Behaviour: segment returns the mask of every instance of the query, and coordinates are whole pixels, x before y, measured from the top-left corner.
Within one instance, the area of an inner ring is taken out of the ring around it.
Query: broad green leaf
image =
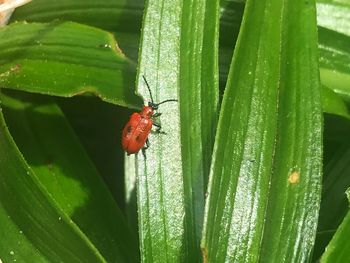
[[[350,179],[349,175],[350,169],[350,150],[349,146],[343,146],[335,153],[330,161],[325,168],[325,176],[323,184],[322,198],[320,210],[319,224],[318,225],[316,242],[314,254],[314,260],[317,260],[322,254],[326,246],[343,220],[349,209],[347,197],[345,193],[347,188],[350,187]]]
[[[102,1],[88,0],[83,1],[79,0],[62,0],[58,1],[46,0],[35,0],[29,4],[20,8],[16,9],[12,17],[11,21],[46,22],[51,22],[58,19],[65,21],[72,21],[101,28],[108,31],[113,32],[118,40],[118,44],[127,56],[137,61],[137,57],[139,42],[139,36],[140,32],[144,1],[140,0],[106,0]]]
[[[113,32],[118,40],[118,45],[127,56],[135,60],[137,59],[139,41],[139,37],[143,7],[143,1],[138,0],[134,1],[107,0],[102,3],[94,1],[66,0],[61,1],[43,0],[35,0],[28,6],[17,9],[12,17],[12,21],[24,20],[30,22],[48,22],[59,19],[72,21],[98,27]],[[125,204],[120,200],[124,189],[121,189],[123,182],[117,181],[120,177],[115,176],[118,171],[122,166],[120,161],[116,166],[114,162],[121,159],[120,143],[121,131],[126,121],[124,112],[117,108],[99,102],[93,98],[79,97],[74,102],[70,100],[61,101],[61,106],[65,107],[65,114],[69,116],[70,121],[73,125],[77,126],[75,131],[80,138],[104,178],[108,184],[109,188],[120,203]],[[106,138],[118,138],[118,143],[111,144]],[[98,125],[99,129],[93,130],[85,125],[90,126]],[[97,117],[98,114],[104,115],[104,118]],[[109,123],[107,121],[112,121],[118,125]],[[87,110],[89,110],[89,115],[85,115]],[[124,87],[131,91],[129,86]],[[108,115],[109,120],[105,119]],[[131,204],[132,207],[137,204]],[[109,151],[105,152],[108,147]]]
[[[105,260],[83,233],[76,225],[57,205],[52,199],[38,179],[32,169],[28,166],[23,157],[17,148],[7,128],[2,113],[0,113],[0,223],[1,227],[0,258],[3,262],[27,262],[29,258],[33,262],[105,262]]]
[[[134,65],[121,53],[112,35],[104,31],[94,28],[70,22],[61,22],[57,21],[49,24],[33,23],[15,23],[0,29],[0,87],[58,96],[69,97],[85,93],[95,95],[105,101],[123,106],[134,107],[140,106],[140,101],[132,90],[134,77]]]
[[[114,32],[139,32],[141,25],[141,20],[144,0],[106,0],[102,1],[88,0],[62,0],[58,1],[46,0],[36,0],[20,8],[16,9],[10,21],[19,21],[24,20],[30,22],[50,22],[56,19],[59,19],[63,21],[72,21],[97,27]]]
[[[126,161],[128,174],[137,173],[139,218],[141,251],[144,261],[187,261],[196,262],[200,260],[199,246],[204,206],[204,187],[209,168],[209,162],[213,144],[218,96],[218,20],[219,8],[218,1],[209,1],[198,0],[185,2],[179,1],[149,1],[144,19],[140,58],[138,85],[139,89],[146,99],[149,95],[141,75],[147,78],[156,101],[177,97],[177,90],[179,86],[180,107],[174,102],[162,105],[160,109],[163,113],[160,120],[166,134],[150,135],[151,146],[146,153],[147,160],[140,153],[134,160],[131,156]],[[182,124],[179,128],[179,117]],[[132,179],[132,174],[126,176]]]
[[[96,170],[87,157],[84,151],[58,107],[46,97],[34,97],[27,94],[15,94],[15,97],[2,95],[4,113],[11,132],[21,152],[39,180],[58,205],[87,236],[108,262],[135,262],[137,257],[137,248],[124,219],[121,213],[111,197]]]
[[[326,248],[326,250],[322,257],[320,261],[322,263],[338,263],[347,262],[350,257],[350,244],[349,240],[350,230],[350,212],[348,211],[343,221],[337,230],[334,236],[329,244]],[[347,201],[349,202],[350,188],[346,192],[348,199]]]
[[[322,116],[318,67],[315,1],[267,0],[247,0],[240,33],[234,53],[221,109],[213,156],[205,218],[204,236],[202,241],[204,262],[305,262],[310,258],[316,231],[320,194],[322,143]]]

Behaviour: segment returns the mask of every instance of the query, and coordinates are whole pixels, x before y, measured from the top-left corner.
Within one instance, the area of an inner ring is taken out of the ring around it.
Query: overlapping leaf
[[[84,93],[93,94],[108,102],[131,107],[139,107],[141,103],[131,88],[124,88],[133,86],[135,67],[120,51],[112,35],[104,31],[75,23],[58,21],[49,24],[33,23],[17,23],[0,29],[0,87],[50,95],[69,97]]]
[[[92,262],[105,262],[102,256],[77,226],[57,205],[51,198],[37,178],[32,170],[26,163],[16,146],[6,127],[5,121],[1,112],[0,117],[0,171],[0,206],[1,234],[0,250],[1,258],[4,262],[11,261],[27,261],[28,259],[39,262],[58,261],[81,262],[81,261]]]
[[[234,54],[222,105],[214,151],[210,182],[203,243],[203,255],[205,261],[222,262],[226,261],[253,262],[257,261],[276,262],[302,262],[308,260],[311,253],[316,230],[321,176],[322,123],[318,66],[315,8],[315,3],[311,1],[261,1],[247,0],[241,30]]]

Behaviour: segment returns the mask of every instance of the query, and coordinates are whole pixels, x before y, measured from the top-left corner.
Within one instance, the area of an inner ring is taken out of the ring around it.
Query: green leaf
[[[107,0],[100,2],[93,0],[62,0],[58,1],[46,0],[35,0],[24,6],[16,9],[12,17],[11,21],[46,22],[51,22],[57,19],[76,22],[97,27],[114,33],[118,40],[118,44],[126,55],[136,61],[137,59],[142,16],[144,2],[141,0]]]
[[[350,102],[350,37],[321,27],[320,26],[319,33],[320,73],[322,84],[333,90],[344,98]]]
[[[102,1],[88,0],[83,1],[79,0],[62,0],[58,1],[46,0],[35,0],[20,8],[17,8],[10,20],[12,21],[45,22],[50,22],[57,19],[65,21],[72,21],[85,24],[104,29],[108,31],[117,32],[123,31],[126,32],[136,32],[138,33],[141,27],[141,22],[143,7],[143,1],[139,0],[106,0]]]
[[[335,91],[349,102],[350,72],[350,47],[348,43],[350,43],[349,23],[350,22],[348,9],[350,8],[350,1],[318,0],[317,9],[318,20],[319,50],[319,55],[321,79],[322,84]],[[223,36],[220,41],[220,79],[222,83],[226,80],[230,61],[232,54],[232,49],[228,49],[235,41],[236,33],[241,21],[241,11],[245,3],[238,1],[223,1],[222,5],[221,28],[222,33],[219,35]],[[329,98],[325,98],[325,100],[333,100],[332,105],[337,108],[343,108],[343,102],[336,100],[341,104],[337,105],[334,97],[328,91],[324,96],[332,96]],[[326,105],[325,112],[330,110],[329,105]],[[231,36],[232,40],[227,36]],[[335,111],[331,113],[337,114]],[[227,32],[233,32],[230,34]]]
[[[345,192],[348,202],[350,202],[350,188],[348,188]]]
[[[325,252],[322,256],[321,260],[319,261],[322,263],[339,263],[346,262],[349,260],[350,256],[350,242],[349,238],[350,232],[350,213],[349,211],[341,224],[337,230],[331,241],[327,247]],[[348,189],[347,194],[349,190],[350,189]]]
[[[69,97],[85,93],[95,95],[108,102],[129,107],[137,107],[141,104],[139,98],[135,95],[132,87],[135,73],[133,64],[121,53],[112,35],[102,30],[70,22],[55,22],[47,24],[34,23],[30,24],[24,23],[12,24],[0,29],[0,66],[0,87],[58,96]]]
[[[10,135],[5,123],[2,113],[0,113],[0,210],[1,237],[0,248],[1,259],[4,262],[14,261],[27,262],[29,257],[31,261],[40,262],[105,262],[104,259],[83,233],[57,205],[51,198],[36,176],[31,168],[26,163]]]
[[[4,106],[4,113],[13,136],[19,148],[42,185],[43,185],[58,205],[88,237],[108,262],[115,261],[130,261],[135,262],[137,257],[137,250],[132,236],[120,211],[114,202],[96,170],[87,157],[59,108],[46,97],[35,97],[17,93],[15,97],[1,96]]]
[[[128,179],[136,172],[138,188],[138,200],[141,252],[144,261],[184,261],[196,262],[200,260],[200,250],[199,246],[204,206],[204,184],[209,171],[209,162],[213,145],[217,114],[218,102],[218,27],[219,1],[210,1],[196,0],[183,2],[181,1],[149,1],[144,19],[139,69],[138,88],[146,98],[150,96],[141,75],[146,77],[151,87],[156,102],[175,97],[179,86],[180,112],[177,103],[163,104],[160,109],[163,114],[160,120],[166,134],[150,135],[151,147],[146,151],[147,160],[140,153],[134,162],[131,156],[126,161]],[[179,117],[181,125],[179,130]]]
[[[182,7],[180,65],[180,80],[179,84],[180,90],[179,97],[180,103],[181,141],[182,167],[184,186],[186,216],[185,217],[185,245],[187,261],[196,262],[200,261],[200,240],[203,222],[204,206],[204,191],[207,187],[209,172],[218,114],[218,95],[219,91],[218,66],[219,0],[193,0],[185,1]]]
[[[126,165],[130,164],[135,167],[126,167],[126,172],[136,173],[139,231],[141,258],[143,262],[177,262],[182,260],[184,248],[183,243],[185,231],[183,226],[185,213],[184,190],[182,175],[182,165],[181,156],[178,106],[176,102],[170,102],[160,106],[159,111],[163,113],[160,119],[162,128],[167,134],[150,134],[150,146],[144,158],[142,154],[127,156]],[[179,58],[181,15],[181,0],[170,1],[162,0],[154,0],[148,2],[145,12],[141,39],[137,86],[138,92],[146,98],[150,99],[142,74],[147,79],[153,94],[154,101],[159,102],[164,100],[177,98],[177,88],[179,84]],[[126,174],[126,178],[132,178],[132,175]]]
[[[350,36],[350,2],[347,0],[317,0],[317,19],[318,25]]]
[[[310,258],[316,231],[320,194],[322,143],[322,113],[321,109],[317,51],[316,17],[314,1],[268,0],[261,1],[247,0],[240,33],[235,49],[221,109],[213,156],[205,218],[205,228],[202,243],[205,262],[258,262],[305,262]]]
[[[320,210],[319,224],[318,225],[316,242],[314,254],[314,260],[317,260],[322,254],[326,246],[329,242],[346,215],[349,209],[348,199],[345,193],[347,188],[350,187],[350,179],[349,175],[350,169],[350,150],[349,146],[344,146],[339,149],[339,148],[325,168],[325,176],[323,184],[322,198]]]
[[[350,116],[348,108],[346,104],[342,98],[332,90],[326,87],[322,87],[322,107],[324,112],[337,115],[350,119]]]

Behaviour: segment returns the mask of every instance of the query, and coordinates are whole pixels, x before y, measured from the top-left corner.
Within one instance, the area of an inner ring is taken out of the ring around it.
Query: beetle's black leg
[[[145,148],[144,146],[145,150],[149,148],[150,144],[148,137],[146,140],[146,146]]]
[[[146,140],[146,144],[142,149],[142,153],[145,159],[147,159],[146,156],[146,150],[149,148],[150,144],[148,137]]]
[[[153,121],[153,124],[156,128],[157,126],[157,131],[160,131],[161,129],[161,125],[158,123]]]
[[[153,121],[153,125],[158,128],[156,130],[155,132],[158,133],[162,134],[166,134],[166,132],[162,131],[161,128],[162,128],[160,124],[156,122]]]
[[[146,149],[144,146],[142,149],[142,153],[145,160],[147,159],[146,156]]]
[[[157,118],[155,117],[160,117],[162,114],[163,113],[157,112],[151,117]]]

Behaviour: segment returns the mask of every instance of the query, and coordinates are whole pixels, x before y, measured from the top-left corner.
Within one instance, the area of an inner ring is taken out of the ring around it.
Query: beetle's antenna
[[[173,102],[171,101],[176,102],[179,100],[175,99],[167,99],[169,100],[165,100],[161,102],[156,104],[158,106],[161,104],[168,102]]]
[[[152,104],[154,104],[154,102],[151,90],[149,85],[144,75],[142,75],[143,78],[149,91]]]

